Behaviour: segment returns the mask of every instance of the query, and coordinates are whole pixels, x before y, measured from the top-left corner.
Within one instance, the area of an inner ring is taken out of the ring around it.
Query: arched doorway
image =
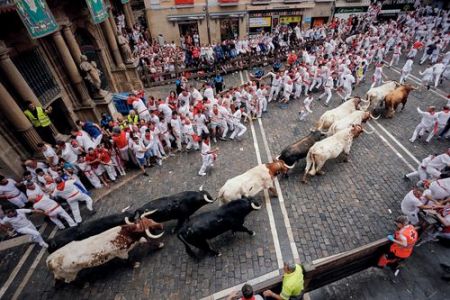
[[[101,57],[101,51],[95,44],[95,40],[88,31],[82,28],[78,28],[75,33],[75,36],[78,42],[82,54],[87,56],[88,60],[96,63],[97,67],[101,72],[100,79],[101,77],[101,88],[108,91],[109,86],[108,81],[105,70],[106,70],[105,66]],[[92,86],[87,85],[89,89]],[[90,91],[91,95],[93,91]]]

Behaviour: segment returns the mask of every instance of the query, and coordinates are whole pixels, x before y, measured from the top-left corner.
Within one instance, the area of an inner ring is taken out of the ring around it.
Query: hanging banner
[[[121,0],[121,3],[124,4],[128,3],[130,1],[128,0]]]
[[[40,38],[57,31],[59,27],[45,0],[16,0],[15,3],[17,12],[22,20],[30,35],[34,39]]]
[[[94,23],[98,24],[102,22],[107,18],[108,18],[108,13],[107,8],[104,2],[104,0],[86,0],[86,2],[88,6]]]

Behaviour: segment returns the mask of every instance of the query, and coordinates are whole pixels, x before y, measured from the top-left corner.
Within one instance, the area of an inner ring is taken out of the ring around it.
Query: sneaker
[[[220,140],[225,141],[228,139],[225,137],[219,137]]]
[[[216,143],[217,143],[217,139],[215,138],[213,138],[213,142]]]
[[[176,155],[172,153],[169,153],[170,158],[171,157],[174,157]]]
[[[206,176],[206,173],[202,172],[199,172],[198,175],[201,176]]]
[[[408,140],[412,143],[414,143],[414,140],[410,139]]]
[[[157,164],[160,166],[162,166],[162,161],[160,158],[158,161],[157,159]]]
[[[409,181],[410,180],[408,176],[406,175],[404,175],[403,178],[404,180]]]
[[[43,242],[39,244],[40,246],[44,248],[48,248],[50,246],[45,242]]]

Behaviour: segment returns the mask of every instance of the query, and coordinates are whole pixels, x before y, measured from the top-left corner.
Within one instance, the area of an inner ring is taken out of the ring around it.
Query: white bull
[[[347,116],[358,109],[361,101],[366,102],[358,97],[354,97],[345,102],[339,106],[333,109],[326,111],[320,118],[317,125],[317,130],[321,130],[323,132],[327,130],[335,121],[343,118]]]
[[[304,175],[302,181],[303,183],[307,183],[307,174],[313,176],[317,174],[325,174],[321,169],[327,160],[338,157],[343,151],[346,155],[345,160],[347,162],[353,139],[356,138],[363,130],[360,125],[353,125],[353,126],[338,132],[332,136],[328,137],[321,141],[315,143],[310,149],[306,158],[307,161]]]
[[[374,109],[385,99],[386,95],[387,95],[396,89],[399,85],[399,83],[394,81],[388,81],[383,84],[383,85],[369,89],[369,90],[366,94],[366,98],[369,102],[369,104],[366,110],[370,110]]]
[[[334,122],[330,127],[327,133],[328,136],[334,135],[336,133],[352,126],[353,125],[362,125],[362,123],[367,121],[371,119],[377,119],[380,117],[379,116],[376,118],[372,116],[370,112],[360,111],[359,112],[358,110],[353,112],[349,115],[345,117]]]
[[[242,174],[228,180],[226,182],[221,188],[217,197],[219,200],[221,205],[225,204],[234,200],[240,199],[243,197],[252,197],[256,195],[261,191],[265,189],[269,189],[269,191],[276,194],[276,193],[273,187],[273,180],[279,173],[287,173],[288,169],[283,161],[277,160],[273,162],[259,165],[249,170]]]
[[[56,280],[63,280],[67,283],[72,282],[76,277],[80,270],[101,265],[115,258],[128,259],[128,254],[139,242],[140,238],[146,236],[153,239],[159,238],[163,233],[156,235],[151,234],[150,230],[158,228],[162,229],[162,224],[157,223],[152,220],[144,218],[148,213],[142,215],[140,220],[136,224],[126,221],[129,225],[117,226],[112,228],[99,234],[80,241],[74,241],[60,248],[48,256],[46,262],[48,268],[53,273]],[[159,247],[164,246],[160,242]]]

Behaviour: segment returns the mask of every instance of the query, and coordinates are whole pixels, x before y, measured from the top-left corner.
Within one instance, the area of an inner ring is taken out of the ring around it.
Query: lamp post
[[[208,40],[208,44],[211,45],[211,38],[209,18],[209,4],[208,0],[205,0],[206,5],[205,6],[205,13],[207,29]]]

